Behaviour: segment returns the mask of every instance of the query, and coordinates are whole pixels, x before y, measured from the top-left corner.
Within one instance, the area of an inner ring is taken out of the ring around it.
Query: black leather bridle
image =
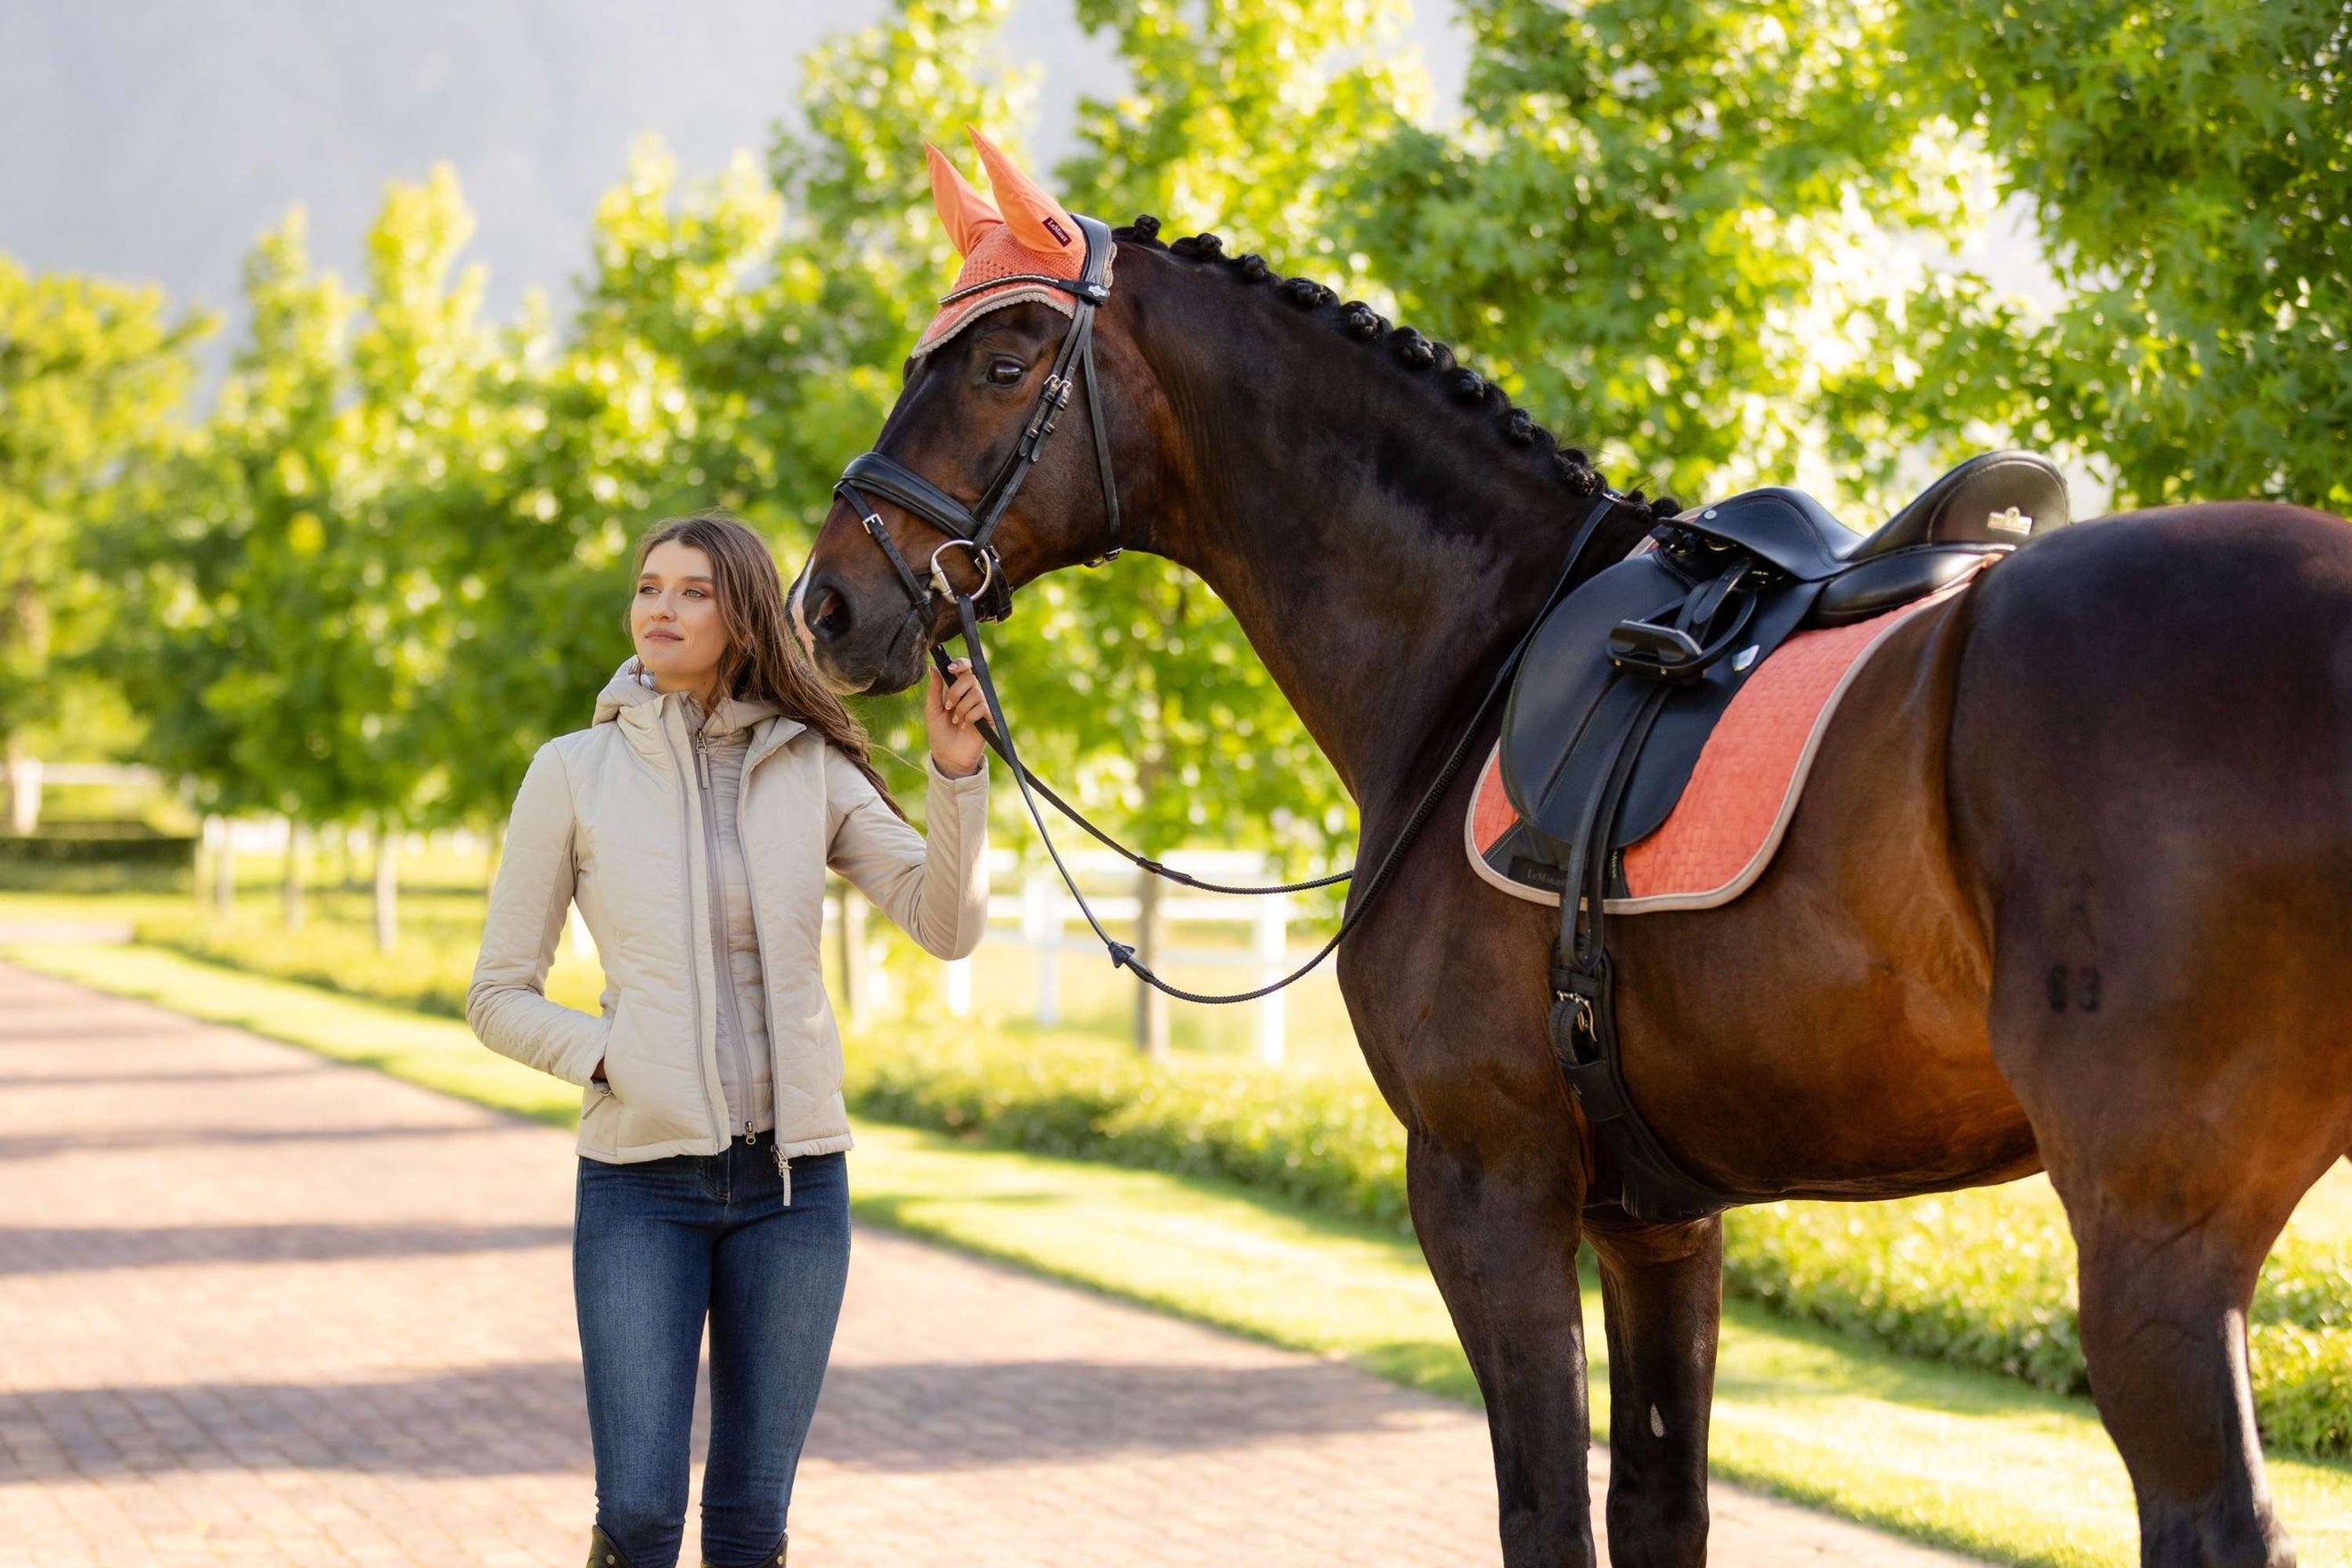
[[[981,732],[1013,773],[1048,857],[1114,965],[1132,970],[1144,984],[1177,999],[1203,1004],[1240,1004],[1279,991],[1311,973],[1364,919],[1393,870],[1471,757],[1473,741],[1502,696],[1545,615],[1568,589],[1602,521],[1620,500],[1605,489],[1595,500],[1543,605],[1497,670],[1461,736],[1333,933],[1315,955],[1283,978],[1248,991],[1224,994],[1196,994],[1167,984],[1105,929],[1058,853],[1036,802],[1040,794],[1063,816],[1142,871],[1204,891],[1262,896],[1319,889],[1352,879],[1355,868],[1305,881],[1262,887],[1226,886],[1195,878],[1121,845],[1078,812],[1020,762],[986,659],[978,627],[1010,615],[1012,588],[992,538],[1079,384],[1084,385],[1107,516],[1108,545],[1088,565],[1114,561],[1124,548],[1120,509],[1093,346],[1095,313],[1108,300],[1114,241],[1107,225],[1073,214],[1087,241],[1086,259],[1079,279],[1023,273],[954,289],[940,300],[942,307],[1012,283],[1039,285],[1067,293],[1074,304],[1072,322],[1019,440],[976,504],[971,507],[877,450],[853,458],[835,488],[893,566],[910,602],[909,624],[924,620],[936,595],[953,604],[988,715]],[[911,567],[866,497],[870,491],[948,535],[929,558],[928,582]],[[970,594],[958,591],[941,565],[944,554],[968,549],[982,580]],[[929,653],[944,681],[950,676],[949,655],[935,640]]]
[[[951,292],[940,301],[943,308],[986,291],[1021,284],[1042,286],[1067,294],[1073,302],[1072,321],[1016,445],[975,505],[968,506],[877,449],[854,458],[835,488],[886,555],[919,614],[929,610],[932,592],[948,600],[971,599],[979,622],[1003,621],[1011,612],[1011,587],[992,539],[1080,384],[1085,390],[1108,521],[1108,545],[1089,564],[1115,560],[1123,551],[1123,531],[1105,411],[1092,351],[1095,313],[1108,300],[1114,242],[1108,226],[1092,217],[1075,217],[1087,243],[1081,276],[1074,279],[1047,274],[1020,274],[986,280]],[[906,560],[866,497],[870,491],[949,535],[929,556],[928,586]],[[940,563],[943,554],[957,549],[968,550],[982,581],[969,595],[957,593]]]

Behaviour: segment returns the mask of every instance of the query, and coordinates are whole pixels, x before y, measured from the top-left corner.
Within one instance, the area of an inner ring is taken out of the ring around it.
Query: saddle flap
[[[1522,820],[1559,837],[1573,832],[1570,810],[1555,816],[1544,805],[1582,798],[1578,786],[1598,763],[1595,753],[1607,748],[1583,742],[1608,729],[1601,709],[1609,693],[1627,683],[1607,657],[1609,637],[1620,623],[1647,621],[1670,612],[1690,592],[1690,585],[1653,554],[1642,554],[1605,569],[1575,590],[1551,612],[1529,646],[1507,700],[1502,728],[1502,777],[1510,803]]]
[[[1505,710],[1499,768],[1507,800],[1520,820],[1546,838],[1561,863],[1590,820],[1619,752],[1619,741],[1657,684],[1612,656],[1624,623],[1657,623],[1694,593],[1693,584],[1654,552],[1633,557],[1596,575],[1555,609],[1530,646]],[[1612,837],[1612,847],[1633,843],[1663,823],[1679,797],[1716,721],[1750,674],[1805,618],[1821,589],[1818,582],[1783,582],[1766,590],[1737,647],[1671,692],[1642,746]]]

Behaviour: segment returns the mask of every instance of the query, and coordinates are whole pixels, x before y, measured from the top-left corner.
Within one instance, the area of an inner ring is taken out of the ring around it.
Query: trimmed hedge
[[[192,837],[154,834],[138,824],[97,823],[58,824],[49,831],[31,836],[0,835],[0,889],[79,893],[137,890],[173,890],[185,886],[194,865],[196,841]]]
[[[992,1145],[1233,1180],[1338,1215],[1407,1228],[1403,1132],[1369,1082],[1294,1079],[1251,1068],[1150,1066],[1126,1050],[1068,1038],[971,1036],[943,1044],[893,1032],[852,1042],[846,1094],[853,1110],[871,1118],[964,1134]],[[1907,1353],[2004,1373],[2053,1391],[2082,1395],[2088,1387],[2075,1311],[2074,1251],[2063,1212],[2045,1184],[2031,1183],[1874,1205],[1773,1204],[1737,1211],[1726,1220],[1726,1289],[1791,1317],[1823,1323]],[[2266,1265],[2253,1306],[2252,1336],[2257,1414],[2273,1447],[2319,1456],[2352,1455],[2352,1237],[2333,1244],[2285,1243]]]
[[[2061,1207],[2046,1184],[2034,1182],[1864,1206],[1777,1203],[1738,1211],[1727,1223],[1726,1289],[1797,1317],[1863,1335],[1898,1351],[2002,1373],[2057,1392],[2084,1395],[2090,1389],[2076,1314],[2075,1249]],[[2256,1414],[2266,1438],[2274,1447],[2321,1456],[2352,1455],[2352,1237],[2327,1242],[2290,1239],[2274,1249],[2258,1283],[2249,1318]]]
[[[1231,1180],[1336,1215],[1410,1229],[1404,1192],[1402,1129],[1368,1085],[1277,1077],[1261,1070],[1152,1066],[1131,1051],[1065,1037],[1018,1040],[971,1037],[940,1045],[895,1036],[861,1037],[850,1047],[845,1093],[852,1109],[872,1119],[970,1135],[992,1146]]]

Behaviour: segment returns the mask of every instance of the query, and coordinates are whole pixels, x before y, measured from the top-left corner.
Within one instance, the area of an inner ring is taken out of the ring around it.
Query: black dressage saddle
[[[2064,479],[2052,463],[2033,454],[2008,450],[1977,457],[1950,470],[1871,534],[1846,528],[1809,495],[1781,486],[1748,491],[1665,521],[1652,535],[1655,547],[1598,573],[1562,600],[1538,630],[1514,681],[1503,721],[1500,765],[1505,792],[1523,825],[1513,876],[1561,890],[1562,927],[1551,970],[1553,1047],[1600,1143],[1606,1191],[1632,1217],[1651,1222],[1704,1217],[1733,1203],[1683,1171],[1633,1108],[1622,1086],[1601,930],[1604,900],[1622,892],[1622,850],[1661,826],[1681,796],[1709,733],[1745,680],[1797,629],[1863,621],[1953,584],[1981,561],[2071,521]]]

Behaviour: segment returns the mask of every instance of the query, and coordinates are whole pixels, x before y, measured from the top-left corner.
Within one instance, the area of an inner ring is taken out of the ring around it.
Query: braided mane
[[[1347,337],[1366,345],[1386,345],[1389,361],[1412,373],[1433,373],[1432,383],[1454,405],[1490,412],[1492,428],[1507,446],[1545,457],[1571,492],[1585,497],[1614,492],[1584,450],[1561,446],[1554,435],[1510,400],[1500,386],[1458,361],[1450,347],[1408,326],[1394,326],[1362,300],[1342,300],[1328,286],[1304,277],[1279,278],[1263,257],[1254,253],[1228,256],[1219,235],[1204,233],[1161,242],[1158,217],[1141,214],[1132,224],[1112,230],[1116,240],[1163,251],[1183,260],[1216,266],[1244,286],[1274,283],[1286,302],[1304,311],[1324,315]],[[1669,496],[1647,500],[1638,489],[1618,499],[1644,507],[1661,520],[1682,510]]]

